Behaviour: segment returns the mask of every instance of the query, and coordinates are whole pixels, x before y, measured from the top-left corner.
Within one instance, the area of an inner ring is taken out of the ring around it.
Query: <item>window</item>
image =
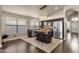
[[[12,34],[21,33],[25,33],[26,29],[26,19],[21,19],[17,18],[19,19],[12,17],[8,17],[7,15],[5,25],[5,33],[8,34]]]
[[[34,29],[39,29],[39,20],[35,19],[34,19],[32,20],[31,21],[31,28]]]
[[[6,17],[6,25],[17,25],[17,23],[16,18],[8,17]]]
[[[24,19],[18,19],[18,33],[25,33],[26,29],[26,20]]]
[[[5,28],[5,33],[8,34],[15,34],[16,32],[17,23],[16,18],[8,17],[6,17],[6,21]]]

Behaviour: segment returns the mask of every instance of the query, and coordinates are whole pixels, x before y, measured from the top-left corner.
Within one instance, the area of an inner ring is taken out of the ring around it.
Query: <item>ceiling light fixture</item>
[[[78,18],[77,17],[73,17],[72,20],[73,22],[77,22],[78,20]]]
[[[40,17],[41,22],[42,21],[47,19],[47,16],[45,15],[41,16]]]
[[[39,9],[42,10],[48,6],[46,5],[44,5]]]

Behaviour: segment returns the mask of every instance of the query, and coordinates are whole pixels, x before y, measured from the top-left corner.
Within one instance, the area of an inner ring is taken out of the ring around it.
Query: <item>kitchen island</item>
[[[50,43],[52,39],[53,31],[54,30],[48,29],[39,29],[41,30],[36,30],[37,35],[36,36],[38,41],[45,43]]]

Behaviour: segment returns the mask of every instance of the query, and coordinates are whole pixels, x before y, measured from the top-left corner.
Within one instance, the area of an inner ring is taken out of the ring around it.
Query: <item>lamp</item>
[[[41,16],[40,15],[40,19],[41,21],[46,20],[47,16],[45,15]]]

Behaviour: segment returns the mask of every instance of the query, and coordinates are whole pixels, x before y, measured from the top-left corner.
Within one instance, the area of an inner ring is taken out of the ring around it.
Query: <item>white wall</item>
[[[0,7],[0,35],[1,33],[1,25],[2,17],[1,14],[2,16],[1,5]]]
[[[2,12],[1,7],[0,5],[0,49],[2,47],[2,43],[1,45],[2,41],[1,37],[2,31],[2,14],[1,10]]]

